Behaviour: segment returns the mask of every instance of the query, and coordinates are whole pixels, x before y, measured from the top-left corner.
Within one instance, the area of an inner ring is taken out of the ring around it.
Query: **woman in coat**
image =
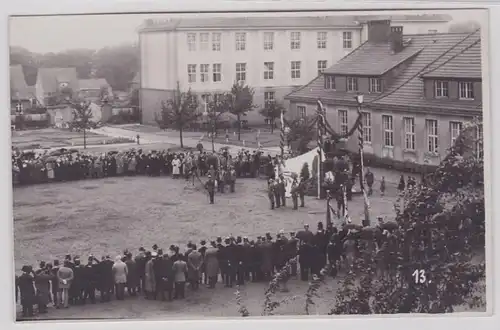
[[[122,256],[117,256],[115,259],[115,263],[113,264],[112,269],[114,279],[116,296],[117,300],[123,300],[124,298],[124,290],[127,279],[128,270],[126,265],[122,260]]]
[[[219,272],[218,251],[216,247],[216,242],[212,241],[211,243],[211,247],[207,248],[205,254],[204,262],[206,269],[205,269],[208,280],[208,288],[215,288],[215,286]]]
[[[197,249],[196,245],[194,243],[192,246],[193,251],[187,256],[188,272],[188,279],[191,286],[193,290],[199,289],[200,274],[200,270],[203,263],[203,258],[201,254]]]
[[[146,257],[148,261],[146,262],[145,271],[145,283],[144,288],[146,299],[149,299],[153,297],[156,290],[156,283],[154,270],[153,265],[152,254],[148,252]]]
[[[28,317],[33,316],[33,306],[35,302],[35,290],[33,284],[32,268],[29,266],[23,266],[22,269],[23,274],[17,278],[17,285],[19,289],[22,311],[24,317]]]

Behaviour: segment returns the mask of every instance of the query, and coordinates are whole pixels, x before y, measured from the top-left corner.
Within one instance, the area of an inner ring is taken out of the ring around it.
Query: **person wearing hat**
[[[193,290],[197,290],[199,288],[199,284],[201,275],[201,269],[203,262],[203,258],[202,254],[198,250],[196,244],[191,244],[192,251],[186,256],[187,263],[188,267],[188,280]]]
[[[128,294],[131,296],[136,296],[140,285],[139,277],[138,272],[137,265],[135,261],[132,257],[132,253],[128,252],[127,252],[125,256],[125,263],[127,267],[127,281],[126,285]]]
[[[179,259],[174,262],[172,267],[173,271],[174,281],[174,299],[183,299],[185,296],[185,291],[186,275],[188,271],[188,267],[186,261],[185,263],[184,259],[182,255]]]
[[[113,267],[114,263],[110,256],[107,254],[99,264],[99,270],[101,298],[101,302],[110,302],[114,291],[114,284]]]
[[[286,259],[289,260],[294,258],[297,256],[298,240],[295,235],[295,232],[290,232],[290,237],[287,242],[285,246],[285,251]],[[291,276],[297,276],[297,263],[292,263],[291,266]]]
[[[48,269],[46,267],[45,262],[42,268],[39,269],[35,272],[34,281],[37,297],[38,313],[41,314],[47,313],[47,305],[50,299],[50,282],[51,276]]]
[[[59,268],[57,275],[59,282],[59,288],[61,292],[62,304],[64,308],[69,308],[69,291],[72,282],[74,278],[74,273],[70,266],[70,262],[67,258],[63,264],[63,266]]]
[[[217,248],[217,244],[214,240],[210,243],[210,247],[207,248],[205,252],[204,260],[206,275],[208,278],[208,288],[214,289],[217,282],[217,278],[219,273],[219,251],[221,251]]]
[[[278,183],[278,187],[281,205],[284,207],[286,207],[286,188],[287,184],[286,180],[283,175],[280,175]]]
[[[26,265],[22,267],[22,273],[17,279],[17,286],[19,289],[20,298],[21,302],[23,317],[32,317],[34,313],[33,312],[33,306],[36,301],[36,297],[35,293],[33,271],[31,267]]]
[[[217,184],[213,177],[209,173],[207,182],[204,185],[204,186],[207,191],[209,195],[209,198],[210,204],[214,204],[214,199],[215,191],[217,187]]]
[[[274,181],[271,177],[268,181],[268,196],[270,203],[271,210],[274,210],[275,208],[275,191],[276,187],[275,186]]]
[[[138,287],[139,292],[143,292],[144,294],[145,273],[145,268],[147,260],[146,259],[146,252],[143,246],[139,248],[139,253],[135,256],[134,260],[135,260],[137,270],[137,274],[139,281],[139,289]]]
[[[228,173],[228,181],[230,188],[230,193],[234,193],[235,191],[235,185],[236,179],[237,177],[235,168],[231,165],[229,168]]]
[[[206,274],[206,266],[204,262],[203,262],[200,269],[200,283],[202,283],[206,285],[208,284],[208,278]],[[198,250],[198,252],[200,252],[202,259],[203,260],[205,260],[205,254],[207,249],[206,244],[206,240],[201,240],[200,243],[200,247]]]

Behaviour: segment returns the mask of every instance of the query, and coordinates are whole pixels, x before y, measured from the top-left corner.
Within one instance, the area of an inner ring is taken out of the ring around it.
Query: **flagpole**
[[[317,102],[318,107],[317,110],[318,114],[317,127],[317,133],[318,135],[317,140],[318,152],[317,175],[317,198],[321,200],[321,183],[322,173],[321,171],[323,159],[323,136],[322,138],[325,123],[324,112],[325,114],[324,108],[322,103],[319,99]]]
[[[360,167],[360,186],[364,201],[364,215],[363,226],[370,226],[369,211],[369,202],[364,185],[363,178],[364,180],[364,155],[363,151],[364,147],[363,126],[363,120],[361,111],[361,107],[363,102],[363,95],[359,94],[355,97],[357,104],[357,110],[358,116],[361,120],[358,127],[358,141],[359,145]]]
[[[284,114],[284,109],[283,109],[280,114],[281,127],[280,134],[280,147],[282,161],[284,158],[285,138],[285,133]]]

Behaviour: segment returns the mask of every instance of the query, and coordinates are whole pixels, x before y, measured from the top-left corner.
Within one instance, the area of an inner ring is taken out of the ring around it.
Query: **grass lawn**
[[[69,147],[83,145],[83,132],[71,132],[67,130],[51,128],[43,129],[19,131],[12,131],[12,146],[22,149],[38,147],[41,148]],[[121,139],[114,139],[107,136],[101,135],[91,132],[86,132],[86,141],[87,145],[97,145],[115,143],[125,143],[134,142],[133,140]]]
[[[295,211],[289,208],[270,211],[266,194],[264,180],[242,179],[238,181],[235,194],[216,195],[216,205],[210,205],[199,181],[194,188],[186,184],[184,180],[173,180],[169,178],[127,177],[22,187],[14,189],[14,248],[16,273],[25,264],[35,264],[42,260],[62,259],[67,253],[85,258],[91,253],[99,257],[104,254],[109,254],[113,257],[127,248],[136,253],[140,246],[150,247],[155,243],[164,248],[177,243],[183,248],[190,239],[197,244],[201,239],[210,239],[231,234],[248,236],[254,238],[267,232],[275,233],[281,229],[288,231],[301,229],[304,223],[309,223],[313,229],[317,222],[325,220],[324,201],[307,198],[306,208]],[[197,292],[187,292],[186,300],[170,302],[149,301],[139,297],[103,304],[70,307],[69,311],[50,308],[49,313],[38,317],[45,319],[120,318],[146,318],[151,319],[213,317],[238,317],[234,289],[227,289],[218,284],[217,290],[208,290],[203,287]],[[295,300],[275,310],[278,315],[303,315],[308,284],[293,278],[289,284],[290,296],[298,296]],[[264,299],[265,283],[250,283],[241,288],[246,306],[253,316],[260,316]],[[338,281],[330,278],[321,288],[312,314],[327,314],[335,302],[335,293],[339,286]],[[386,197],[372,196],[372,217],[379,215],[392,217],[396,190],[394,186],[388,185]],[[349,205],[349,210],[354,222],[359,222],[363,213],[362,197],[356,197]]]

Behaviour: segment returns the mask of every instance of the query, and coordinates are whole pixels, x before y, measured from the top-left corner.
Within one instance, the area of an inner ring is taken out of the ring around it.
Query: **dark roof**
[[[34,97],[33,88],[31,88],[27,85],[24,74],[22,65],[11,65],[10,68],[10,85],[12,93],[11,97],[14,99],[28,99]]]
[[[430,71],[428,71],[421,76],[424,78],[464,78],[481,79],[481,41],[479,38],[475,44],[471,45],[471,47],[449,61]]]
[[[78,81],[78,85],[80,90],[93,89],[99,89],[102,87],[109,87],[109,85],[105,78],[96,78],[94,79],[81,79]]]
[[[367,41],[348,55],[329,68],[324,71],[325,74],[356,75],[360,75],[377,76],[382,75],[396,66],[419,53],[422,49],[421,45],[412,45],[411,43],[398,53],[393,54],[389,43],[375,43]]]
[[[393,80],[382,95],[365,95],[365,102],[369,107],[386,106],[409,107],[408,106],[442,109],[481,111],[476,102],[451,101],[447,100],[432,100],[423,98],[423,80],[420,75],[425,70],[432,70],[451,62],[463,53],[474,47],[476,42],[480,39],[480,31],[473,34],[462,33],[456,34],[438,34],[412,35],[412,47],[423,49],[409,62],[409,65]],[[326,103],[344,102],[355,103],[352,93],[344,92],[338,92],[324,89],[324,77],[321,75],[300,89],[287,95],[287,99],[306,102],[313,102],[319,98]],[[475,55],[480,57],[479,52]]]
[[[380,20],[401,21],[411,21],[434,22],[448,22],[452,21],[452,17],[450,15],[442,14],[425,14],[421,15],[369,15],[357,16],[357,20],[363,23],[367,22],[371,20]]]
[[[60,83],[68,83],[69,87],[76,91],[78,88],[78,84],[77,73],[75,68],[39,68],[37,80],[40,79],[44,92],[56,92],[58,89]]]
[[[323,17],[222,17],[200,18],[174,19],[155,20],[151,19],[147,20],[138,30],[141,32],[164,30],[214,29],[214,28],[227,29],[242,29],[285,28],[295,29],[306,28],[322,28],[329,29],[342,27],[361,28],[359,23],[354,16],[325,16]]]

